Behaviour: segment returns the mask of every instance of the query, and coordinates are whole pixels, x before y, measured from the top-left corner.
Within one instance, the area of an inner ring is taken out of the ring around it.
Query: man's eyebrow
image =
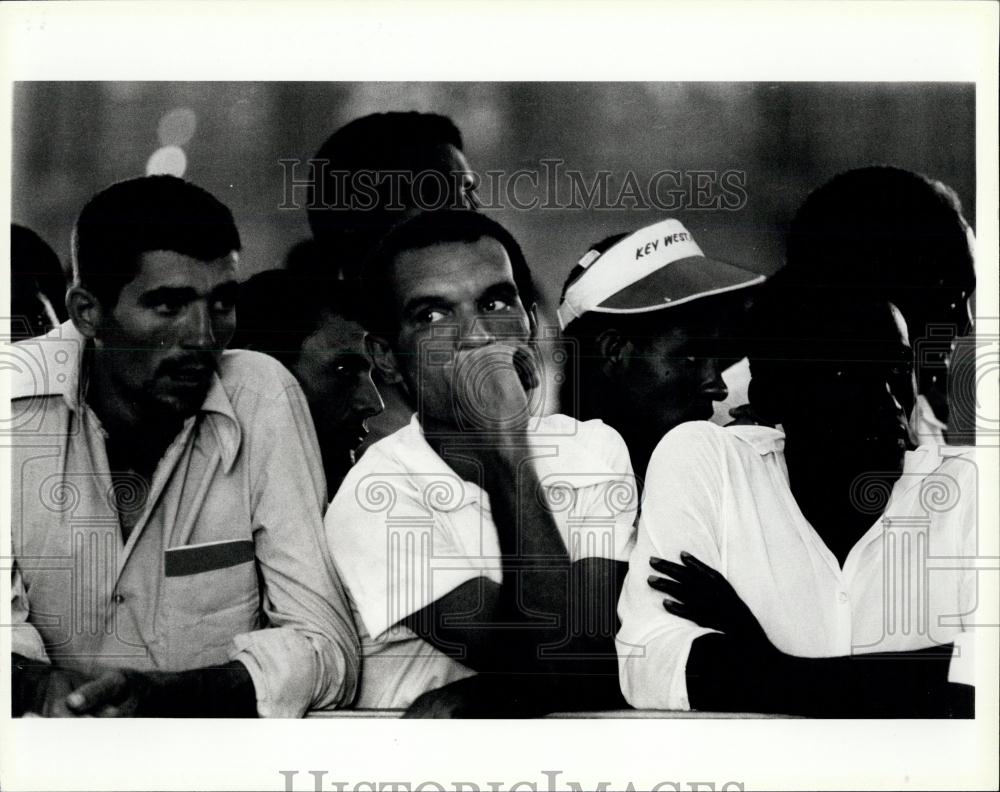
[[[519,291],[515,283],[508,281],[501,281],[491,285],[483,290],[481,297],[486,297],[499,294],[499,295],[512,296],[518,295]]]
[[[212,295],[236,293],[240,290],[240,283],[234,279],[225,282],[212,289]]]
[[[419,308],[434,306],[442,306],[446,307],[451,305],[451,301],[444,297],[439,295],[418,295],[406,301],[403,307],[403,314],[409,314]]]
[[[184,301],[190,301],[197,298],[197,292],[193,287],[187,286],[161,286],[145,292],[141,295],[140,299],[143,304],[152,305],[168,300],[177,302]]]
[[[355,365],[363,365],[367,366],[369,363],[369,358],[362,352],[352,350],[350,351],[345,350],[335,354],[331,363],[342,365],[346,364]]]

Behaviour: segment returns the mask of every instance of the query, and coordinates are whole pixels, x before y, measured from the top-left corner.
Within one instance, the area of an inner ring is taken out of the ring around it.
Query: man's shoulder
[[[43,335],[20,341],[10,345],[7,352],[5,368],[9,377],[10,399],[37,398],[61,395],[76,382],[75,372],[80,360],[85,340],[71,323],[67,322]]]
[[[219,365],[219,376],[227,390],[243,387],[248,387],[263,394],[270,394],[282,391],[297,383],[293,375],[281,363],[271,356],[252,350],[237,349],[223,351]]]
[[[400,487],[411,489],[410,479],[415,475],[426,471],[420,470],[408,461],[407,449],[411,449],[419,442],[425,442],[411,423],[371,445],[346,474],[340,486],[331,501],[328,512],[337,514],[354,513],[370,501],[377,504],[382,495],[395,498]]]
[[[650,463],[650,471],[655,465],[672,464],[685,465],[696,460],[703,460],[715,464],[725,458],[740,458],[746,464],[760,464],[759,460],[772,453],[782,453],[784,445],[784,434],[779,430],[769,427],[752,425],[723,427],[709,421],[691,421],[680,424],[671,430],[660,440],[653,453]]]
[[[585,453],[598,456],[607,460],[617,460],[626,448],[624,441],[619,433],[612,427],[599,419],[581,421],[563,414],[552,414],[539,419],[531,435],[532,442],[539,445],[554,444],[571,453]]]
[[[975,491],[978,484],[979,468],[977,462],[977,448],[970,446],[934,446],[929,449],[929,453],[933,454],[934,458],[929,470],[923,477],[927,486],[932,480],[940,480],[954,481],[959,491],[957,494],[968,497],[971,491]],[[924,446],[917,450],[924,450]]]

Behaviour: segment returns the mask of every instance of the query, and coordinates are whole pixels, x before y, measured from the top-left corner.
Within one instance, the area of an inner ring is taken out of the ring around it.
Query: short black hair
[[[64,269],[57,254],[36,232],[22,225],[10,224],[10,254],[12,336],[19,338],[43,334],[52,328],[48,313],[38,295],[44,295],[57,319],[61,322],[65,321],[68,315],[65,303],[67,284]]]
[[[330,135],[313,158],[311,178],[308,190],[307,217],[314,236],[322,246],[343,244],[345,235],[360,235],[366,241],[383,233],[397,221],[401,210],[417,206],[407,193],[390,193],[388,184],[374,191],[374,204],[364,209],[349,209],[350,202],[355,193],[367,203],[373,200],[371,193],[352,190],[344,183],[343,174],[353,174],[363,171],[379,172],[402,171],[417,173],[428,169],[426,153],[431,147],[451,145],[461,152],[463,148],[462,136],[451,119],[443,115],[411,111],[372,114],[353,120]],[[336,208],[330,208],[331,196],[336,196]],[[399,203],[393,209],[390,205],[390,197]]]
[[[185,180],[170,175],[153,175],[118,182],[99,192],[83,208],[73,230],[72,269],[74,282],[91,290],[106,308],[115,307],[121,288],[135,278],[141,253],[158,250],[170,251],[208,262],[241,249],[240,237],[230,210],[207,191]]]
[[[537,293],[529,265],[520,246],[511,233],[498,222],[483,214],[470,209],[447,209],[435,211],[415,212],[392,229],[373,250],[362,267],[360,286],[363,298],[362,322],[368,330],[394,341],[398,330],[398,319],[392,310],[393,280],[392,270],[396,258],[405,251],[430,247],[436,244],[458,242],[475,242],[483,238],[493,238],[502,245],[510,259],[513,278],[523,305],[528,309],[537,301]]]
[[[846,289],[869,288],[880,297],[896,303],[906,315],[910,306],[923,312],[920,302],[930,290],[947,285],[970,293],[975,287],[975,272],[960,201],[952,189],[923,175],[892,166],[870,166],[841,173],[811,193],[797,212],[789,228],[786,244],[788,275],[804,283]]]
[[[359,321],[356,311],[357,301],[355,284],[340,281],[338,290],[331,289],[329,283],[316,283],[307,274],[293,272],[287,269],[276,269],[257,273],[241,285],[237,305],[237,328],[228,348],[256,350],[275,358],[289,369],[294,365],[306,339],[314,333],[328,314],[339,315],[351,321]]]

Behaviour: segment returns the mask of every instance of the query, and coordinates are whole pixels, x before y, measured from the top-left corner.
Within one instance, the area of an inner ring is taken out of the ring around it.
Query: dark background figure
[[[691,708],[778,712],[826,717],[971,717],[975,689],[951,680],[953,647],[966,644],[967,619],[939,630],[938,613],[969,615],[974,609],[974,572],[967,569],[931,579],[922,592],[904,583],[911,561],[893,556],[893,547],[904,542],[933,554],[957,546],[959,555],[973,554],[976,486],[971,451],[928,445],[914,451],[909,441],[907,416],[915,401],[910,343],[898,309],[865,290],[832,292],[825,286],[791,286],[781,271],[763,287],[754,310],[755,338],[750,398],[755,411],[785,431],[756,427],[716,428],[698,422],[668,436],[650,464],[650,483],[620,610],[625,628],[619,640],[636,644],[636,626],[651,623],[654,612],[680,618],[671,625],[720,631],[694,637],[683,666]],[[668,674],[685,637],[678,633],[660,660],[631,660],[627,697],[649,707],[650,681]],[[919,500],[924,484],[936,481],[955,481],[953,508],[936,510],[925,522],[913,517],[928,513]],[[919,608],[930,608],[931,633],[901,623],[898,630],[887,626],[886,618],[910,619]],[[725,498],[713,495],[723,485]]]
[[[955,341],[972,330],[971,300],[976,283],[972,228],[963,216],[960,200],[952,189],[921,174],[895,167],[877,166],[850,170],[835,177],[811,193],[796,214],[790,226],[787,245],[788,270],[783,278],[793,289],[799,282],[829,289],[832,294],[855,289],[894,303],[904,315],[914,356],[918,390],[929,406],[941,429],[950,422],[948,370]],[[974,411],[975,392],[954,392],[956,414],[967,415]]]
[[[69,318],[64,300],[67,287],[65,273],[58,257],[51,247],[29,228],[16,224],[11,224],[11,342],[44,334]]]
[[[323,144],[313,158],[311,184],[307,201],[307,217],[322,257],[321,267],[348,279],[357,276],[363,259],[374,244],[411,209],[475,208],[474,181],[464,154],[461,133],[450,119],[439,114],[412,112],[388,112],[368,115],[354,120],[334,132]]]
[[[354,453],[368,434],[367,421],[380,413],[383,405],[372,379],[372,365],[364,346],[365,332],[352,312],[357,306],[348,284],[342,282],[332,292],[325,291],[310,278],[297,275],[288,270],[272,270],[256,274],[241,286],[237,312],[237,329],[230,347],[255,350],[276,358],[296,377],[306,396],[317,432],[327,484],[328,497],[332,499],[344,475],[354,460]]]
[[[413,209],[475,208],[474,181],[464,154],[461,134],[451,119],[438,114],[414,112],[376,113],[355,119],[331,134],[311,160],[311,181],[307,201],[307,216],[315,243],[287,265],[300,278],[304,273],[331,292],[356,279],[363,262],[375,244]],[[384,381],[377,373],[379,390],[384,398],[385,410],[371,422],[371,436],[365,447],[402,427],[409,421],[414,409],[401,385]]]

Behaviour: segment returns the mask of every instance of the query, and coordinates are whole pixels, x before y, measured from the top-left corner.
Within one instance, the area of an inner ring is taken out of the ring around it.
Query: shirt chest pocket
[[[165,553],[165,573],[159,623],[163,626],[158,637],[166,652],[166,658],[171,670],[196,667],[226,662],[228,648],[234,636],[257,629],[259,622],[260,592],[252,540],[214,542],[169,549]]]

